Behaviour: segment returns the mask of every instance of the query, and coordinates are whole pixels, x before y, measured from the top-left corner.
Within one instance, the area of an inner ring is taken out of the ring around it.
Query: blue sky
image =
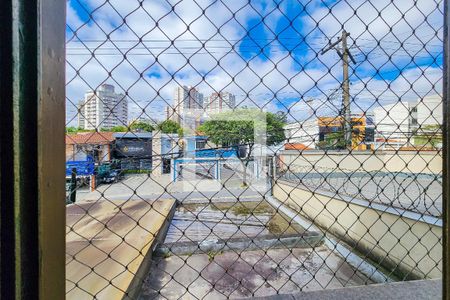
[[[174,87],[179,84],[196,86],[207,95],[213,91],[226,90],[235,94],[242,105],[263,107],[271,111],[281,110],[288,111],[290,120],[307,118],[313,110],[316,114],[330,114],[336,106],[340,106],[339,89],[332,101],[327,98],[340,86],[342,69],[340,58],[333,50],[321,56],[319,51],[337,38],[343,28],[350,32],[349,47],[357,62],[351,69],[352,111],[366,110],[380,104],[401,100],[410,101],[440,92],[442,72],[442,1],[419,0],[415,6],[412,0],[392,1],[385,0],[371,1],[250,1],[227,0],[219,1],[202,0],[170,1],[129,1],[69,0],[67,15],[67,120],[73,124],[76,103],[82,98],[85,91],[105,82],[114,84],[119,91],[128,92],[131,118],[143,114],[161,120],[166,105],[170,105]]]

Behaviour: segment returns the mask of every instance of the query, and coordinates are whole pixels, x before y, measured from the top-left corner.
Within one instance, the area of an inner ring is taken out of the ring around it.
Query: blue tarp
[[[225,158],[236,157],[237,151],[237,150],[234,146],[233,148],[225,149],[206,149],[198,150],[193,153],[196,158],[211,158],[209,157],[218,158]],[[191,152],[187,155],[190,156]]]
[[[75,168],[77,176],[86,176],[93,175],[94,173],[95,168],[94,161],[91,157],[88,157],[86,161],[67,161],[66,164],[66,177],[70,177],[72,173],[72,169]]]

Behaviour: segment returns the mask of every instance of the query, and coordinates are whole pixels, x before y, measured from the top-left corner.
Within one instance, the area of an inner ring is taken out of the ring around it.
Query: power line
[[[182,39],[176,38],[172,40],[170,39],[118,39],[108,38],[107,39],[105,35],[105,39],[81,39],[77,37],[79,40],[65,41],[72,43],[97,42],[104,43],[109,41],[120,42],[165,42],[169,43],[180,42],[233,42],[248,41],[246,40],[253,41],[270,41],[289,40],[293,40],[298,41],[299,37],[287,37],[265,38],[256,38],[246,37],[239,39]],[[323,40],[323,37],[314,36],[310,36],[306,38],[300,38],[301,40],[305,41],[308,39],[319,40]]]

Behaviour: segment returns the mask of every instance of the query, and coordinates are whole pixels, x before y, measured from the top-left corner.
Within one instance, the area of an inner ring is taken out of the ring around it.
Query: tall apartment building
[[[204,103],[203,94],[198,91],[195,87],[189,86],[179,86],[175,88],[174,95],[174,102],[173,107],[167,107],[166,114],[167,114],[167,118],[180,123],[182,119],[184,114],[189,112],[189,110],[198,110],[203,108]]]
[[[77,105],[77,123],[79,128],[84,128],[85,126],[84,106],[84,100],[80,100],[78,104]]]
[[[214,92],[216,93],[212,93],[209,97],[205,98],[205,103],[204,108],[207,113],[219,113],[223,111],[226,111],[235,109],[236,103],[236,99],[234,95],[228,92]]]
[[[124,94],[116,93],[113,85],[103,84],[95,91],[88,91],[85,95],[84,100],[81,101],[79,105],[80,112],[83,116],[78,117],[78,126],[85,129],[98,129],[102,128],[107,129],[117,126],[126,126],[128,123],[128,100]]]

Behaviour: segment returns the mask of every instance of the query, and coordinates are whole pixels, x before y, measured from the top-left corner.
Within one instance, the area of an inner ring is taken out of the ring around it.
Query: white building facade
[[[299,143],[304,145],[309,148],[315,149],[316,145],[319,141],[319,126],[317,117],[312,119],[310,119],[293,123],[288,124],[284,126],[285,134],[286,139],[287,143]]]
[[[78,117],[79,127],[85,129],[101,129],[99,128],[109,129],[116,126],[126,126],[128,123],[128,100],[124,94],[116,93],[113,85],[103,84],[95,91],[88,91],[85,95],[84,100],[81,101],[79,105],[79,113],[83,115]]]
[[[417,123],[422,127],[441,125],[443,124],[443,98],[439,95],[432,95],[419,99],[416,106],[417,114]]]
[[[416,142],[414,139],[418,132],[425,132],[431,128],[442,125],[443,121],[443,103],[441,95],[436,94],[420,98],[416,101],[412,102],[401,101],[396,103],[375,108],[374,110],[375,120],[375,149],[381,149],[393,148],[396,149],[403,147],[416,146]],[[439,130],[434,133],[439,134]]]
[[[80,128],[84,129],[85,127],[85,117],[84,104],[84,100],[80,100],[77,106],[78,111],[77,114],[77,126]]]
[[[374,121],[375,125],[374,140],[375,149],[398,149],[402,147],[407,147],[413,145],[413,138],[412,140],[413,133],[417,127],[417,119],[416,102],[399,101],[395,103],[383,106],[377,107],[374,110]]]

